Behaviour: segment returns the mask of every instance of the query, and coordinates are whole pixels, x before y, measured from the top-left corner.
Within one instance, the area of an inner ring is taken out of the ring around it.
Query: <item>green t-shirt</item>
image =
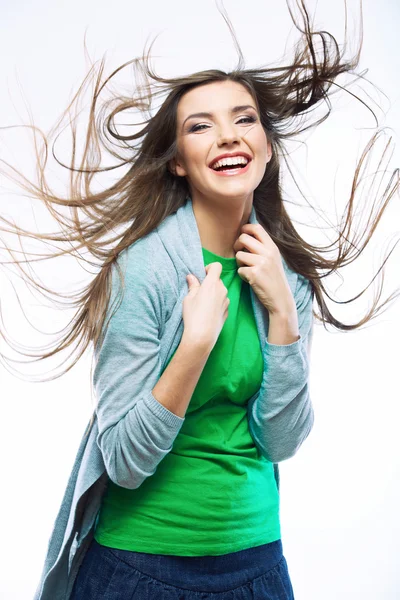
[[[228,290],[229,314],[199,379],[187,409],[184,422],[175,440],[171,451],[162,459],[153,475],[146,478],[138,489],[129,489],[118,486],[110,479],[102,501],[94,537],[99,544],[119,549],[157,554],[196,556],[225,554],[280,540],[279,495],[274,475],[273,464],[259,453],[249,432],[247,414],[247,401],[260,388],[263,371],[263,359],[251,302],[249,285],[238,276],[236,258],[221,257],[203,248],[204,265],[217,261],[222,263],[221,279]]]

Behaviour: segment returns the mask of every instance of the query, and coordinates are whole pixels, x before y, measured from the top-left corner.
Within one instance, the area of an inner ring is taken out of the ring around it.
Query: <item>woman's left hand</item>
[[[261,302],[270,313],[288,313],[296,311],[296,304],[285,273],[280,253],[278,248],[261,224],[253,224],[247,223],[240,228],[242,232],[233,245],[233,249],[236,253],[236,259],[239,266],[238,273],[243,280],[249,283]],[[241,251],[245,247],[248,251]]]

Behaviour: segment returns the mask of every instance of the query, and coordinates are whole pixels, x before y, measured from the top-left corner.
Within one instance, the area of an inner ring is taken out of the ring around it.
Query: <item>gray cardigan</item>
[[[85,429],[49,541],[41,578],[33,600],[69,600],[76,575],[93,536],[102,497],[109,478],[119,486],[134,489],[155,472],[159,463],[171,449],[184,420],[167,409],[154,398],[152,391],[166,364],[178,346],[183,333],[182,302],[188,291],[186,275],[192,272],[201,283],[206,276],[199,233],[191,200],[188,196],[185,204],[167,218],[154,230],[121,253],[117,261],[125,275],[125,290],[122,302],[111,319],[102,344],[95,350],[93,380],[96,398],[95,418],[90,430]],[[315,418],[309,392],[309,348],[311,343],[313,291],[309,281],[289,268],[282,257],[286,276],[295,299],[298,315],[300,339],[288,345],[276,345],[268,343],[268,313],[250,286],[251,299],[265,366],[261,387],[249,400],[247,409],[249,430],[259,453],[274,463],[275,480],[279,491],[279,474],[278,463],[293,456],[310,433]],[[111,314],[119,280],[113,266],[112,295],[107,314]],[[253,205],[249,223],[258,223]]]

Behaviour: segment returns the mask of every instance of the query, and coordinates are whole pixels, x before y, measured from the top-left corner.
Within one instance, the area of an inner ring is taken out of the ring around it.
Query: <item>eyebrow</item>
[[[198,112],[200,113],[195,113],[188,116],[183,122],[182,126],[182,128],[188,119],[195,118],[203,117],[206,118],[213,118],[213,113],[207,112]],[[251,105],[239,105],[231,108],[230,112],[232,113],[230,114],[235,114],[244,110],[248,109],[252,109],[256,111],[257,112],[255,108]]]

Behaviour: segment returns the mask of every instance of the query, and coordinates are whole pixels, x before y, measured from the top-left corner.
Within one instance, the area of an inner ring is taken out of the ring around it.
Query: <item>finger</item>
[[[249,252],[239,251],[236,254],[236,259],[239,266],[254,266],[260,263],[262,259],[262,257],[258,254]]]
[[[200,284],[197,278],[192,274],[188,274],[186,277],[187,283],[190,289],[191,290],[195,288],[200,286]]]
[[[247,233],[242,233],[236,241],[233,247],[234,251],[237,252],[244,249],[248,249],[251,252],[258,254],[262,254],[265,249],[265,244]]]
[[[215,280],[220,278],[220,275],[222,271],[222,264],[219,262],[212,262],[214,263],[209,263],[207,271],[207,274],[210,278]]]
[[[272,242],[271,237],[262,225],[258,223],[254,224],[247,223],[241,227],[241,232],[244,233],[249,234],[253,236],[261,242],[266,243],[268,241]]]
[[[268,248],[269,247],[275,247],[276,245],[272,239],[270,235],[262,225],[258,223],[254,224],[247,223],[241,227],[241,233],[250,235],[259,241]]]

